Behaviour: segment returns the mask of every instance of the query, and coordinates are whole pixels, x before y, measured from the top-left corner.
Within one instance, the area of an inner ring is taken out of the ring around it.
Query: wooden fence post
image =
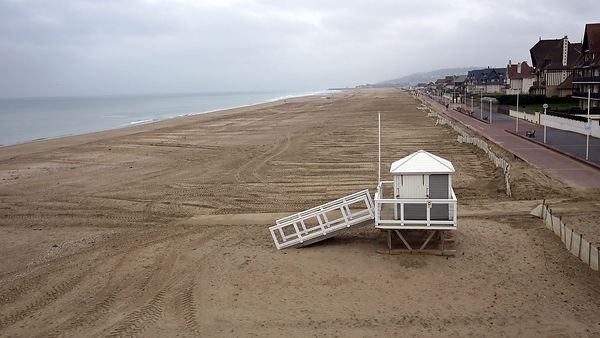
[[[582,259],[581,258],[581,254],[582,238],[582,234],[580,234],[580,238],[579,249],[578,258]]]
[[[570,252],[572,248],[573,234],[573,229],[571,229],[571,234],[569,246],[569,250]]]

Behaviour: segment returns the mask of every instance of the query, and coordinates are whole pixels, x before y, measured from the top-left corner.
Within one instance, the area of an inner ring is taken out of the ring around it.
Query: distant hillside
[[[415,85],[419,83],[424,83],[435,82],[437,79],[452,75],[460,75],[467,74],[468,71],[476,69],[482,69],[486,67],[474,67],[472,66],[470,67],[447,68],[421,73],[417,73],[413,74],[390,80],[380,82],[370,85],[366,85],[369,87],[400,87],[412,85]]]

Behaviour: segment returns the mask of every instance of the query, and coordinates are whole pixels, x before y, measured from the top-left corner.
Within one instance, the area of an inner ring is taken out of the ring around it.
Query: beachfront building
[[[465,85],[467,77],[466,75],[460,75],[458,76],[454,76],[453,79],[453,93],[452,97],[453,99],[452,103],[458,103],[462,102],[464,97],[463,96],[465,89]]]
[[[469,71],[466,78],[467,92],[472,93],[479,93],[482,91],[485,93],[504,93],[505,86],[506,68],[489,68]]]
[[[586,25],[582,47],[582,54],[575,68],[573,76],[573,82],[574,88],[573,97],[578,99],[580,109],[587,109],[588,99],[588,90],[590,93],[590,107],[600,107],[600,23]]]
[[[577,61],[581,54],[582,43],[570,43],[566,35],[562,39],[540,40],[530,49],[530,53],[536,77],[533,85],[530,91],[531,94],[550,96],[567,96],[572,94],[572,73]]]
[[[465,84],[467,77],[466,75],[461,75],[457,76],[454,76],[454,86],[459,88],[463,88]]]
[[[507,66],[506,75],[506,83],[508,88],[506,90],[506,94],[511,95],[516,95],[517,93],[524,94],[528,94],[530,89],[533,85],[535,80],[535,73],[533,68],[528,65],[526,61],[520,62],[516,64],[512,64],[510,59]]]

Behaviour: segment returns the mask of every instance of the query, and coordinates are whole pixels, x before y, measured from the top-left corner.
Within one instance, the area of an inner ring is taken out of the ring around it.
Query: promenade
[[[514,135],[505,130],[515,131],[516,123],[515,118],[502,114],[494,114],[491,124],[451,109],[446,110],[445,106],[426,96],[420,96],[438,110],[468,126],[472,127],[488,138],[530,163],[538,167],[548,175],[574,187],[581,188],[600,188],[600,170],[570,158],[557,152]],[[547,143],[566,152],[571,152],[578,156],[585,155],[585,136],[570,132],[547,128]],[[543,141],[543,126],[519,120],[519,134],[524,135],[526,130],[536,130],[536,141]],[[590,137],[590,161],[600,164],[600,140]],[[484,115],[488,116],[488,112],[484,110]]]

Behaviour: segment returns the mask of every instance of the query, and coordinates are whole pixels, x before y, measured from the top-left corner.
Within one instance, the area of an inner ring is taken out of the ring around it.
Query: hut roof
[[[412,174],[443,174],[454,173],[455,170],[451,162],[440,157],[423,150],[420,150],[416,152],[392,163],[390,171],[391,175]]]

